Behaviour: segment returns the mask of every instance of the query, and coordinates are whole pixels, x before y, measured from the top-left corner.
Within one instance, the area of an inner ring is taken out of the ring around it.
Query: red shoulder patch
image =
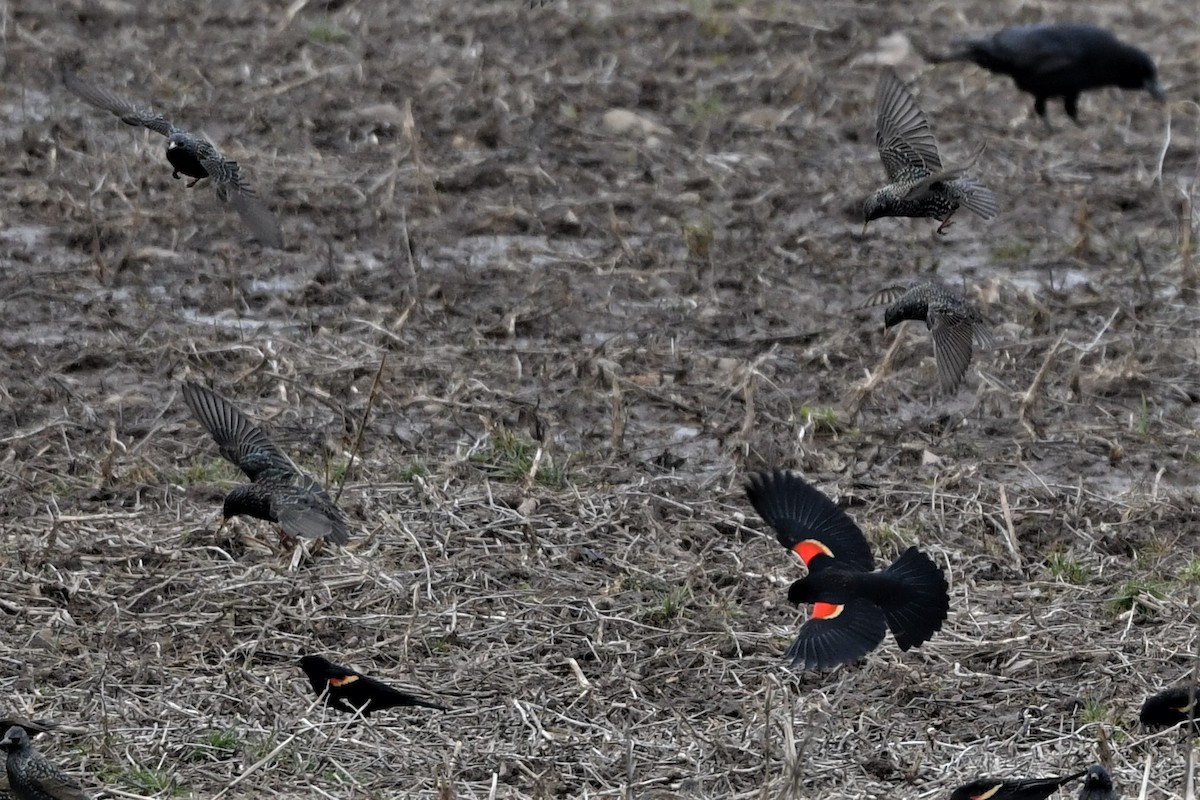
[[[813,606],[811,617],[813,619],[833,619],[840,615],[844,609],[844,605],[820,602],[816,602]]]
[[[354,675],[337,678],[329,678],[328,682],[330,686],[339,687],[352,683],[358,680],[360,676]]]
[[[797,543],[792,549],[802,560],[807,567],[814,558],[819,555],[824,555],[829,557],[833,557],[832,550],[820,541],[813,539],[807,539]]]

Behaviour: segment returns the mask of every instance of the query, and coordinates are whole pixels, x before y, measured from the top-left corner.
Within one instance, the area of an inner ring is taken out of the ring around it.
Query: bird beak
[[[167,150],[172,150],[176,148],[178,146],[176,142],[170,140],[167,144]]]
[[[867,231],[869,223],[869,221],[864,221],[864,225],[863,226],[861,235],[865,235]]]
[[[223,517],[214,535],[220,534],[226,526],[230,518]]]
[[[1144,87],[1154,99],[1160,102],[1164,102],[1166,100],[1166,96],[1165,92],[1156,80],[1152,78],[1146,81]]]

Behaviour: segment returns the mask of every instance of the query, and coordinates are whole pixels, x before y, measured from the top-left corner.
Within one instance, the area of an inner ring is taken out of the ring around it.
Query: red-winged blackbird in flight
[[[1088,24],[1066,23],[1009,27],[989,36],[957,42],[958,49],[948,55],[926,55],[931,62],[964,61],[972,62],[994,73],[1011,76],[1019,89],[1035,96],[1035,112],[1045,120],[1047,99],[1062,97],[1065,111],[1076,124],[1080,124],[1077,112],[1078,97],[1083,91],[1110,86],[1133,90],[1144,89],[1160,102],[1166,97],[1157,80],[1157,71],[1153,60],[1141,49],[1121,42],[1109,31]]]
[[[995,217],[999,210],[995,196],[990,190],[965,173],[972,166],[982,147],[965,166],[951,168],[943,166],[935,140],[926,117],[907,88],[891,68],[884,71],[880,81],[877,100],[876,141],[889,183],[865,199],[863,209],[865,234],[869,222],[887,216],[931,218],[941,221],[936,233],[942,234],[951,223],[951,216],[962,205],[986,220]]]
[[[226,497],[222,508],[225,520],[238,515],[247,515],[277,523],[289,538],[324,539],[337,544],[345,544],[350,538],[343,515],[323,487],[312,477],[304,473],[255,425],[230,402],[206,387],[187,381],[183,386],[183,397],[189,408],[217,443],[221,455],[241,469],[253,482],[237,486]]]
[[[1044,800],[1064,785],[1085,776],[1086,770],[1065,777],[1016,780],[1007,780],[987,778],[974,781],[958,788],[952,794],[950,800]]]
[[[778,541],[802,559],[810,574],[792,584],[787,597],[794,604],[813,603],[812,613],[786,654],[796,666],[819,670],[858,660],[878,646],[889,627],[904,652],[929,640],[947,617],[949,605],[948,585],[943,574],[928,556],[911,546],[887,569],[873,572],[874,562],[868,542],[856,524],[827,497],[794,473],[778,471],[751,475],[746,486],[747,497],[763,519],[775,529]]]
[[[1196,727],[1200,729],[1200,708],[1196,707],[1195,702],[1200,695],[1200,686],[1188,685],[1163,690],[1147,698],[1142,705],[1139,716],[1140,722],[1148,726],[1171,726],[1188,721],[1189,715]]]
[[[145,127],[167,138],[166,156],[174,171],[172,176],[178,179],[181,173],[193,179],[187,186],[192,187],[200,180],[210,178],[220,198],[235,209],[257,239],[266,246],[282,248],[282,236],[277,219],[243,178],[237,162],[223,157],[209,141],[175,126],[155,111],[139,107],[107,89],[92,84],[79,77],[69,59],[60,64],[62,80],[67,89],[89,104],[113,114],[129,125]]]
[[[988,324],[976,307],[965,298],[940,284],[928,281],[918,281],[908,285],[885,288],[871,296],[865,306],[890,304],[885,311],[885,330],[905,320],[919,320],[925,322],[932,335],[939,382],[943,393],[954,392],[967,372],[975,346],[985,350],[994,347],[994,341]]]
[[[36,753],[33,749],[28,735],[22,727],[14,726],[8,729],[0,745],[7,752],[6,769],[10,791],[19,800],[88,800],[88,796],[74,779]]]
[[[320,656],[307,655],[300,658],[298,664],[306,674],[315,693],[326,697],[326,705],[339,711],[354,713],[360,709],[363,716],[369,716],[372,712],[398,706],[419,706],[445,711],[446,707],[421,699],[343,666],[335,664]]]

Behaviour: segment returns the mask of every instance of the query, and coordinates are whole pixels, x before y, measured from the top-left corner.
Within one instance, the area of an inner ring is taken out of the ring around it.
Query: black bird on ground
[[[880,80],[877,98],[876,141],[889,183],[866,198],[863,208],[864,234],[870,221],[887,216],[931,218],[941,221],[936,233],[944,234],[955,211],[962,205],[986,220],[998,215],[999,208],[994,194],[974,178],[965,174],[983,150],[981,146],[970,161],[961,167],[944,168],[936,142],[926,117],[907,88],[891,68],[884,70]]]
[[[1200,708],[1195,707],[1196,700],[1200,695],[1200,686],[1188,685],[1163,690],[1147,698],[1140,709],[1139,719],[1143,725],[1159,727],[1172,726],[1189,721],[1189,714],[1194,726],[1200,729]]]
[[[1093,764],[1087,771],[1079,795],[1079,800],[1118,800],[1119,794],[1115,789],[1110,775],[1103,765]]]
[[[167,138],[166,156],[173,169],[173,177],[179,179],[181,174],[193,179],[186,186],[192,187],[201,180],[209,177],[220,198],[235,209],[256,238],[264,245],[279,248],[283,247],[282,233],[277,219],[242,176],[239,164],[223,157],[211,142],[177,127],[153,110],[139,107],[109,90],[85,81],[76,72],[69,58],[60,64],[62,81],[68,90],[89,104],[113,114],[129,125],[145,127]]]
[[[957,788],[952,794],[950,800],[1044,800],[1064,785],[1085,776],[1086,770],[1070,775],[1054,778],[1003,780],[991,778],[980,779]]]
[[[420,699],[408,693],[396,689],[380,681],[329,661],[321,656],[305,655],[297,662],[307,676],[314,691],[319,696],[325,694],[325,704],[334,709],[349,713],[355,713],[360,710],[364,718],[377,711],[398,706],[419,706],[443,711],[448,710],[444,706]]]
[[[1166,95],[1158,82],[1157,69],[1151,57],[1141,49],[1122,42],[1108,31],[1090,24],[1065,23],[1008,27],[990,36],[958,41],[956,51],[942,55],[926,54],[927,60],[936,63],[952,61],[970,61],[994,73],[1011,76],[1019,89],[1035,96],[1034,110],[1046,121],[1046,103],[1049,98],[1061,97],[1066,114],[1077,124],[1081,124],[1077,112],[1078,97],[1084,91],[1110,86],[1134,90],[1146,89],[1156,100],[1163,101]]]
[[[865,305],[870,307],[888,304],[885,313],[885,330],[905,320],[919,320],[925,322],[932,335],[940,385],[945,393],[953,392],[961,382],[968,368],[975,346],[987,350],[995,346],[989,324],[976,307],[963,297],[937,282],[917,281],[905,286],[888,287],[877,292],[868,299]]]
[[[874,561],[869,544],[858,526],[824,494],[792,472],[779,471],[750,475],[745,493],[760,516],[775,530],[778,541],[801,558],[810,574],[790,585],[787,599],[794,604],[813,603],[813,610],[786,654],[794,665],[817,671],[860,659],[879,645],[889,627],[903,652],[928,641],[940,629],[949,609],[948,585],[941,570],[914,546],[907,549],[892,565],[881,571],[873,571]]]
[[[17,800],[88,800],[88,796],[76,781],[56,766],[49,762],[34,751],[28,735],[21,726],[13,726],[8,729],[0,745],[7,752],[6,769],[10,791]]]
[[[207,388],[193,382],[183,383],[183,400],[216,442],[222,456],[240,468],[253,482],[237,486],[226,497],[222,506],[225,520],[238,515],[246,515],[278,523],[288,538],[323,539],[336,544],[345,544],[350,538],[344,517],[323,487],[312,477],[301,471],[268,437],[229,401]]]

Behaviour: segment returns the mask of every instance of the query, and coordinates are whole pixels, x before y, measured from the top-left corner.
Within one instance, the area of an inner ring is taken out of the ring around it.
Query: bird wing
[[[859,660],[878,646],[886,634],[886,623],[882,612],[869,601],[858,599],[843,605],[816,603],[809,619],[802,626],[797,637],[787,651],[786,656],[796,666],[811,670],[823,670],[841,664]]]
[[[211,180],[220,198],[233,207],[257,239],[263,244],[271,247],[283,248],[282,234],[278,220],[243,177],[238,162],[223,157],[209,141],[197,138],[195,154]]]
[[[343,516],[323,487],[312,477],[299,472],[293,480],[290,490],[273,494],[272,507],[284,532],[293,538],[325,539],[335,544],[344,544],[349,541],[349,533]]]
[[[905,295],[908,290],[906,286],[892,286],[883,288],[869,296],[862,306],[863,308],[872,307],[876,307],[882,305],[890,305],[898,300]]]
[[[183,396],[187,405],[217,443],[222,456],[237,466],[252,480],[257,480],[266,472],[300,474],[298,470],[288,457],[254,424],[230,402],[206,387],[189,381],[183,384]]]
[[[891,68],[884,70],[879,84],[877,101],[876,139],[883,165],[890,181],[901,180],[907,171],[939,172],[943,169],[937,145],[926,117],[907,88]]]
[[[121,119],[126,124],[145,127],[164,136],[169,136],[176,132],[177,128],[160,114],[151,109],[139,107],[109,90],[85,81],[70,69],[62,69],[62,80],[68,90],[92,106],[108,111]]]
[[[955,313],[931,309],[929,321],[932,335],[940,385],[945,393],[952,392],[960,383],[966,372],[972,355],[972,345],[975,325],[969,318]]]
[[[1019,72],[1034,75],[1048,75],[1073,66],[1080,57],[1082,49],[1074,31],[1058,26],[1035,25],[1009,27],[995,34],[988,43],[989,55],[1004,64],[1009,73]]]
[[[774,528],[778,541],[800,557],[810,571],[819,571],[837,563],[843,567],[869,571],[875,566],[868,541],[856,524],[825,495],[792,472],[776,471],[751,475],[746,485],[748,499],[763,519]]]
[[[79,783],[53,765],[45,762],[51,771],[38,773],[37,780],[40,788],[45,795],[60,800],[88,800],[88,796],[82,789]]]

